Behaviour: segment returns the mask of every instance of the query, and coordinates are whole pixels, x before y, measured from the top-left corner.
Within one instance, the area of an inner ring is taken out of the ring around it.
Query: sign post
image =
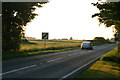
[[[44,41],[44,48],[46,48],[46,41],[48,38],[48,33],[46,32],[42,32],[42,38]]]
[[[44,40],[44,50],[46,47],[46,40]]]

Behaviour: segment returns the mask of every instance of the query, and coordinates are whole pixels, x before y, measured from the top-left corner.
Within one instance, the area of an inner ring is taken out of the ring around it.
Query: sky
[[[34,12],[40,15],[38,16],[36,16],[36,18],[27,24],[25,31],[25,35],[28,37],[35,37],[37,39],[41,39],[42,33],[43,32],[48,32],[49,34],[49,39],[60,39],[65,38],[70,39],[71,36],[74,39],[81,40],[86,39],[84,40],[93,39],[95,37],[104,37],[105,39],[114,37],[113,36],[113,32],[112,28],[105,28],[104,24],[103,24],[99,26],[99,20],[98,22],[97,17],[95,18],[90,17],[95,13],[99,12],[99,10],[94,6],[90,4],[93,2],[95,2],[95,0],[61,0],[50,0],[50,2],[46,4],[41,8],[39,8]]]
[[[42,2],[49,1],[47,0],[0,0],[0,1],[5,2],[40,2],[38,1]]]
[[[39,2],[40,1],[40,2],[44,2],[49,0],[0,0],[0,1],[2,1],[2,2]],[[107,2],[119,2],[120,0],[98,0],[98,1],[107,1]],[[94,0],[94,1],[96,1]],[[97,1],[97,0],[96,0]]]

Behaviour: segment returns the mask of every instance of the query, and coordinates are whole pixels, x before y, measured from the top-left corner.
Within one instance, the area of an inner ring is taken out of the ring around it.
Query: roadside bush
[[[115,48],[111,51],[102,56],[100,60],[108,61],[117,62],[115,63],[120,63],[120,53],[118,53],[118,48],[117,47]]]

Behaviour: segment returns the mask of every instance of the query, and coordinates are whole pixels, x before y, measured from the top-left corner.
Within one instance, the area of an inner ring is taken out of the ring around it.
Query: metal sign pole
[[[46,47],[46,39],[44,39],[44,50]]]

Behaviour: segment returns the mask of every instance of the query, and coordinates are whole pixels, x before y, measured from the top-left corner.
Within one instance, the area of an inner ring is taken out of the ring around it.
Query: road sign
[[[48,39],[48,33],[47,32],[43,32],[42,35],[42,39]]]
[[[46,48],[46,41],[48,38],[48,33],[46,32],[42,32],[42,38],[44,41],[44,48]]]

